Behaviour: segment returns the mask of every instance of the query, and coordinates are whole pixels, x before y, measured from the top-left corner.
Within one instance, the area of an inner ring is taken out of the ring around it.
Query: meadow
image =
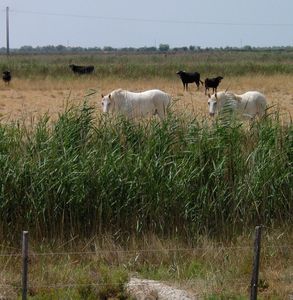
[[[34,284],[43,286],[30,290],[33,299],[59,299],[53,290],[44,286],[70,279],[85,285],[86,289],[60,289],[68,299],[94,299],[102,290],[93,289],[88,282],[97,281],[118,287],[134,272],[145,277],[175,282],[195,291],[207,299],[241,299],[246,297],[249,279],[251,253],[244,250],[251,244],[254,226],[260,224],[265,226],[262,286],[264,299],[283,299],[292,289],[292,264],[293,180],[292,170],[293,156],[292,100],[293,53],[216,53],[188,54],[67,56],[57,55],[1,57],[0,66],[13,70],[14,78],[11,86],[1,89],[0,167],[0,233],[3,253],[18,247],[20,231],[29,229],[34,251],[52,252],[70,250],[86,251],[93,248],[98,253],[89,257],[52,258],[43,265],[39,258],[31,276]],[[223,87],[237,92],[248,88],[260,90],[268,96],[271,107],[266,118],[249,123],[223,117],[212,121],[206,115],[206,98],[202,89],[198,92],[192,85],[189,92],[183,92],[181,82],[174,75],[178,69],[195,69],[204,75],[211,74],[224,75]],[[118,87],[140,90],[156,86],[170,92],[174,100],[168,118],[162,122],[152,118],[142,122],[134,122],[121,118],[110,118],[99,113],[99,94]],[[13,295],[18,293],[15,263],[12,256],[8,261],[3,261],[2,284],[9,283],[10,287],[1,291]],[[69,72],[68,65],[72,62],[95,65],[96,71],[93,76],[77,77]],[[117,251],[138,249],[157,250],[135,258],[125,255],[119,256]],[[203,247],[202,252],[169,254],[165,249]],[[110,250],[107,255],[98,256],[99,249]],[[232,283],[231,279],[236,276],[241,281]],[[107,291],[116,295],[122,290]],[[76,273],[70,275],[73,264]],[[49,270],[43,275],[44,266]]]

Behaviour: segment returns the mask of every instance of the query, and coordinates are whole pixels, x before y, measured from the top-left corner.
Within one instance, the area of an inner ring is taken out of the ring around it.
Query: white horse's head
[[[209,111],[209,115],[213,117],[215,114],[217,110],[217,105],[218,100],[217,93],[216,93],[211,96],[212,95],[208,94],[208,103]]]
[[[212,95],[208,94],[208,97],[209,115],[213,117],[216,113],[223,111],[234,111],[237,106],[237,97],[234,93],[228,92],[227,93],[227,90],[225,91],[218,92]]]
[[[103,113],[107,113],[111,110],[111,106],[113,106],[113,99],[111,99],[111,94],[109,94],[105,96],[104,97],[102,93],[102,103],[101,101]]]

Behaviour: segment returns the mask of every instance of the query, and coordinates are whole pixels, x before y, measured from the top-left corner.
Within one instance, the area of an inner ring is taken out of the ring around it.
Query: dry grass
[[[138,91],[155,88],[161,89],[171,94],[174,101],[174,110],[179,111],[183,110],[191,112],[196,115],[207,115],[206,97],[204,94],[204,88],[201,86],[199,91],[196,90],[195,85],[191,84],[188,92],[184,92],[182,86],[181,81],[176,77],[172,80],[157,78],[150,80],[125,80],[105,79],[98,82],[94,78],[88,77],[80,77],[69,80],[33,80],[15,79],[10,86],[3,88],[0,92],[0,115],[3,120],[32,119],[47,112],[54,117],[63,110],[68,103],[80,103],[89,92],[90,88],[96,90],[98,94],[90,96],[88,101],[100,110],[100,94],[105,94],[117,88],[127,89],[133,91]],[[242,93],[249,90],[257,90],[262,92],[267,96],[269,105],[277,105],[286,120],[293,114],[293,104],[292,85],[293,75],[275,75],[269,76],[253,75],[240,77],[226,78],[221,83],[219,90],[223,90],[228,89],[237,93]]]
[[[39,244],[30,243],[30,264],[29,269],[30,291],[32,295],[45,294],[54,290],[56,285],[61,285],[58,291],[79,290],[82,285],[97,284],[95,292],[99,289],[98,284],[105,284],[111,286],[115,286],[119,276],[123,276],[124,280],[133,275],[144,278],[155,279],[187,290],[195,294],[207,297],[212,295],[216,296],[229,297],[243,296],[245,300],[249,294],[252,264],[253,235],[242,235],[234,241],[226,243],[209,240],[205,237],[199,238],[196,245],[188,245],[177,240],[162,240],[155,236],[147,236],[138,241],[130,239],[128,243],[121,245],[111,237],[95,238],[76,243],[74,239],[67,243]],[[260,299],[286,299],[289,293],[293,291],[293,268],[292,233],[269,232],[264,234],[262,244],[259,291]],[[18,291],[20,279],[20,257],[1,258],[0,295],[5,295],[14,298]],[[75,250],[75,254],[68,255],[61,253]],[[6,253],[13,250],[3,248],[2,253]],[[73,285],[69,288],[61,286],[67,284]],[[50,255],[57,251],[59,255]],[[37,255],[44,252],[48,255]],[[136,251],[140,248],[144,251]],[[115,280],[114,276],[118,276]]]

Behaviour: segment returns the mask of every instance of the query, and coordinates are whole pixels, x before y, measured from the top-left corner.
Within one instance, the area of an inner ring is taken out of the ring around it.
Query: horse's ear
[[[215,93],[215,97],[218,101],[217,93]]]
[[[209,92],[208,94],[208,98],[211,98],[211,96]]]
[[[109,94],[109,99],[111,99],[111,94]]]
[[[101,97],[104,98],[104,96],[105,95],[101,94]]]

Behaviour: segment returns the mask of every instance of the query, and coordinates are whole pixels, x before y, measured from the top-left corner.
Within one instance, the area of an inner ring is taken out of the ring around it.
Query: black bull
[[[74,73],[77,74],[89,74],[93,73],[94,69],[94,66],[90,65],[91,66],[80,66],[72,64],[70,65],[69,66]]]

